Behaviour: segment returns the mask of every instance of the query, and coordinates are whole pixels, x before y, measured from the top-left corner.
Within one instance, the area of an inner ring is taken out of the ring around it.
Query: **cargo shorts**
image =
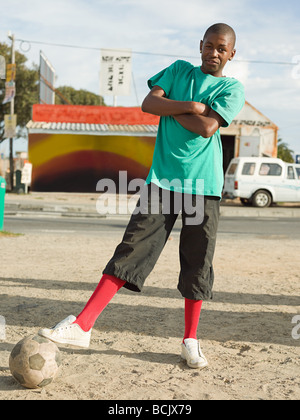
[[[212,292],[214,280],[213,262],[219,218],[220,206],[220,197],[190,195],[163,190],[154,184],[145,186],[138,201],[136,208],[131,217],[121,242],[117,247],[111,259],[103,270],[103,274],[109,274],[125,281],[124,287],[135,292],[141,292],[146,279],[153,269],[166,243],[180,213],[182,217],[182,224],[180,236],[179,256],[180,260],[180,270],[178,284],[178,290],[184,298],[195,300],[208,300],[213,298]]]

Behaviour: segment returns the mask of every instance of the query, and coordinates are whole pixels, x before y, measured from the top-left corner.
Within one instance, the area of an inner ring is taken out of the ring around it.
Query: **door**
[[[295,202],[300,201],[300,180],[298,179],[297,178],[295,169],[293,165],[287,165],[286,168],[286,172],[285,177],[282,183],[281,193],[282,201],[293,202]]]
[[[223,150],[223,165],[224,175],[228,168],[231,161],[235,156],[235,136],[225,135],[221,135],[222,146]]]
[[[260,137],[258,136],[241,136],[240,139],[240,147],[239,156],[242,157],[259,157],[260,155]]]

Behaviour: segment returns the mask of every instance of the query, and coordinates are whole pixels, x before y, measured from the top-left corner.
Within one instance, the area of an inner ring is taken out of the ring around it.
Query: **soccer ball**
[[[13,349],[10,355],[9,362],[10,371],[14,378],[24,387],[32,389],[35,389],[44,387],[52,382],[56,376],[61,362],[60,352],[55,343],[54,343],[47,339],[37,335],[31,335],[20,341]]]

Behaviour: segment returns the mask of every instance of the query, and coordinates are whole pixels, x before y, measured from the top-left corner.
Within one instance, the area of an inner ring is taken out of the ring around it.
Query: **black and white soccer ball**
[[[61,364],[61,359],[60,352],[56,344],[47,339],[37,335],[32,335],[23,339],[15,345],[10,355],[9,362],[10,371],[13,376],[23,387],[33,389],[43,388],[53,382],[58,373],[59,368]]]

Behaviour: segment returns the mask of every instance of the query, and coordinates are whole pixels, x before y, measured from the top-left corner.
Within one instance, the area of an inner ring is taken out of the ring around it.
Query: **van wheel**
[[[263,190],[259,190],[254,194],[252,202],[253,206],[262,208],[270,206],[272,202],[272,198],[269,192]]]

